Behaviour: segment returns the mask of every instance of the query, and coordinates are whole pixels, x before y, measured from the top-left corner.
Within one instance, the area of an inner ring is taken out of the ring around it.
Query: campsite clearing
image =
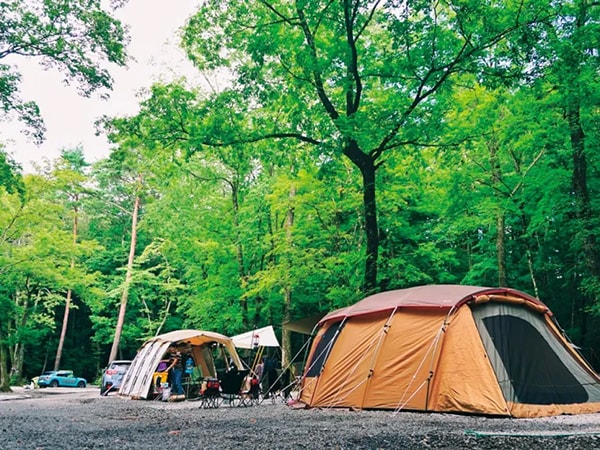
[[[530,419],[491,418],[464,415],[379,411],[359,411],[323,409],[295,410],[283,404],[264,403],[259,406],[242,408],[199,409],[196,401],[175,403],[130,400],[114,395],[99,397],[96,389],[49,389],[25,391],[17,388],[13,394],[0,394],[0,448],[39,449],[66,449],[115,448],[125,449],[170,448],[238,449],[256,448],[303,449],[420,449],[427,448],[458,449],[467,448],[490,449],[525,448],[531,450],[574,449],[600,448],[600,414],[596,414]]]

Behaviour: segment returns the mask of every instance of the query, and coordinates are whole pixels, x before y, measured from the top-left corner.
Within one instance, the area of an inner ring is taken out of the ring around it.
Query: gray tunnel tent
[[[215,332],[195,330],[187,330],[174,331],[157,336],[146,341],[138,351],[124,379],[118,394],[136,399],[147,399],[151,394],[154,372],[171,344],[184,344],[188,346],[196,367],[200,370],[202,377],[217,377],[212,351],[212,346],[216,344],[221,347],[239,370],[244,368],[231,338]]]

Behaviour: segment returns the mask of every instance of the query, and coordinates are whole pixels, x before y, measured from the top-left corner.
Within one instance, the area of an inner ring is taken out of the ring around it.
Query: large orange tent
[[[431,285],[380,293],[367,297],[352,306],[331,312],[320,321],[308,358],[303,379],[300,400],[311,407],[344,407],[465,413],[519,417],[536,417],[563,414],[600,412],[600,378],[571,344],[556,323],[550,311],[541,301],[515,289],[451,285]]]

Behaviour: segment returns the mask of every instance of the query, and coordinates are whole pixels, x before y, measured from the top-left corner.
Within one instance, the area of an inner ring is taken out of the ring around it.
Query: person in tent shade
[[[184,392],[182,384],[183,368],[183,359],[181,353],[175,345],[171,345],[169,348],[169,365],[166,370],[169,374],[170,381],[172,386],[172,395],[183,395]]]

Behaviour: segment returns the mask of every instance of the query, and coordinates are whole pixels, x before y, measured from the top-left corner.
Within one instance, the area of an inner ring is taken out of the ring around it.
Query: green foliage
[[[0,185],[9,193],[17,193],[23,196],[24,192],[24,188],[22,176],[20,172],[22,168],[6,154],[1,145],[0,146]]]
[[[0,161],[1,200],[0,223],[0,315],[11,319],[0,322],[4,345],[45,343],[24,366],[41,370],[43,358],[54,353],[66,289],[73,289],[78,323],[69,332],[67,364],[82,347],[100,369],[113,338],[122,292],[129,288],[129,302],[120,347],[121,357],[132,358],[142,341],[156,334],[182,328],[208,329],[230,335],[271,324],[279,331],[282,323],[350,305],[364,297],[370,211],[376,213],[377,289],[384,290],[431,283],[506,284],[537,296],[549,305],[573,339],[588,349],[598,343],[598,274],[593,264],[600,221],[598,108],[597,7],[578,1],[566,2],[555,12],[550,2],[299,2],[205,1],[183,30],[183,44],[191,60],[203,71],[225,71],[228,79],[223,90],[210,93],[188,88],[185,80],[153,86],[134,117],[103,119],[103,124],[115,146],[110,157],[88,168],[79,149],[64,151],[61,159],[45,173],[22,178],[10,157]],[[127,287],[124,280],[130,241],[132,204],[137,195],[142,199],[133,276]],[[576,143],[567,113],[577,110],[583,139]],[[576,160],[583,157],[585,190],[575,187]],[[75,208],[80,219],[80,240],[74,246],[70,229]],[[100,37],[113,25],[90,15]],[[376,194],[366,200],[368,176],[373,176]],[[347,23],[344,8],[353,8]]]
[[[89,96],[95,90],[105,91],[112,88],[112,80],[105,63],[126,64],[125,46],[127,39],[124,27],[106,9],[106,5],[99,0],[48,1],[30,0],[26,2],[12,0],[0,2],[0,59],[25,57],[37,59],[45,70],[56,69],[65,75],[65,81],[69,83],[75,82],[81,95]],[[36,142],[42,142],[45,130],[38,108],[34,101],[27,101],[22,99],[19,92],[20,74],[14,65],[0,64],[0,105],[3,116],[14,115],[27,126],[26,131]]]

